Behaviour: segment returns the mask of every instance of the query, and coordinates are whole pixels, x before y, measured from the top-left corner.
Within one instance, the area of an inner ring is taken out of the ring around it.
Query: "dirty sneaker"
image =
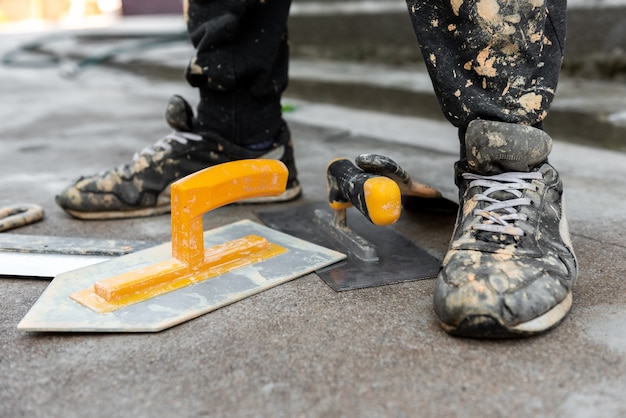
[[[434,307],[444,329],[452,334],[470,337],[492,338],[531,335],[545,331],[557,325],[566,315],[572,304],[572,289],[576,276],[576,261],[571,244],[562,199],[562,184],[557,171],[546,161],[553,142],[546,133],[536,128],[500,122],[474,121],[468,127],[466,138],[467,159],[457,163],[456,170],[460,196],[460,205],[453,237],[441,271],[437,279],[434,297]]]
[[[257,198],[253,202],[287,201],[297,198],[301,193],[301,187],[298,181],[289,129],[284,125],[273,143],[263,150],[258,151],[245,148],[224,140],[214,135],[193,132],[193,111],[187,102],[180,96],[173,96],[168,105],[165,119],[174,130],[171,134],[134,155],[131,162],[89,177],[82,177],[64,190],[56,198],[57,204],[72,216],[82,219],[105,219],[139,217],[168,213],[170,209],[170,184],[190,174],[213,165],[235,160],[258,158],[277,159],[283,162],[289,170],[287,190],[277,197]]]

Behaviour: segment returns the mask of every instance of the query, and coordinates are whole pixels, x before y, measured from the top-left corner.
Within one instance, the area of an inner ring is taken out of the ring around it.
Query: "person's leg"
[[[459,188],[460,208],[453,237],[436,284],[434,299],[435,309],[444,329],[450,333],[474,337],[496,337],[534,334],[550,329],[562,320],[571,306],[571,289],[576,277],[576,262],[569,238],[562,200],[562,185],[556,170],[546,162],[552,146],[551,139],[541,128],[555,93],[564,48],[566,0],[482,0],[469,2],[462,0],[407,0],[415,31],[444,114],[460,131],[461,159],[456,165],[456,181]]]
[[[407,0],[414,29],[437,96],[444,114],[452,124],[463,129],[474,119],[492,120],[529,125],[539,125],[546,116],[555,93],[562,61],[565,38],[566,0],[483,0],[467,2],[460,0]]]
[[[197,49],[186,71],[186,77],[191,85],[198,88],[200,99],[196,113],[181,96],[171,97],[166,113],[166,120],[175,132],[136,154],[131,162],[95,175],[81,178],[61,192],[56,198],[57,203],[70,215],[83,219],[101,219],[146,216],[169,212],[170,206],[169,186],[172,182],[209,166],[229,161],[252,158],[270,158],[282,160],[290,170],[286,193],[275,198],[259,199],[255,201],[284,201],[296,198],[302,193],[298,181],[289,129],[281,117],[281,96],[287,84],[288,56],[286,23],[291,0],[279,0],[264,2],[245,0],[189,0],[184,6],[190,39]]]
[[[288,63],[287,22],[290,0],[259,1],[255,0],[190,0],[186,9],[187,26],[195,51],[186,73],[189,84],[199,88],[201,100],[198,106],[196,131],[207,131],[244,146],[262,144],[275,137],[282,124],[280,99],[288,80]]]

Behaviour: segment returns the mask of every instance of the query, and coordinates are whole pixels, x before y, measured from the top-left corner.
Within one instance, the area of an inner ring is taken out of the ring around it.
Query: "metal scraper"
[[[50,279],[62,273],[106,261],[112,258],[117,257],[154,246],[159,243],[127,240],[110,240],[70,237],[61,237],[0,233],[0,277]]]
[[[42,207],[36,204],[27,203],[8,206],[0,208],[0,277],[21,278],[38,278],[49,279],[63,272],[102,262],[114,257],[126,254],[156,245],[154,243],[125,240],[109,240],[82,238],[11,234],[4,231],[41,221],[44,217],[44,211]]]

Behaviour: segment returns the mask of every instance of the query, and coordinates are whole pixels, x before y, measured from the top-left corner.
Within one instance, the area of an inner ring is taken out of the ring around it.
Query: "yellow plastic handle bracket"
[[[264,196],[277,196],[285,191],[288,177],[288,170],[284,164],[277,160],[251,159],[230,162],[213,166],[195,173],[176,182],[171,185],[172,245],[172,257],[182,262],[191,268],[203,264],[205,256],[202,217],[205,213],[225,205],[246,199]]]
[[[284,164],[275,160],[249,159],[217,165],[198,172],[172,184],[171,189],[172,237],[172,258],[128,272],[122,273],[96,282],[92,287],[70,294],[71,298],[96,312],[103,314],[148,299],[247,265],[273,257],[286,252],[284,248],[274,244],[259,236],[251,235],[211,247],[205,251],[202,216],[207,212],[227,204],[250,198],[279,195],[285,191],[289,172]]]

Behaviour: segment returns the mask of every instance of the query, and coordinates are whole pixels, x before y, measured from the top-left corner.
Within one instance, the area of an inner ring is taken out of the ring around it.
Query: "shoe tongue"
[[[169,100],[165,116],[167,122],[170,127],[177,131],[188,132],[193,132],[193,116],[194,118],[193,110],[187,101],[182,96],[174,95]]]
[[[539,129],[529,126],[502,122],[475,120],[470,123],[465,136],[466,154],[470,171],[484,175],[492,175],[507,172],[528,172],[546,160],[552,148],[552,141],[549,135]]]

